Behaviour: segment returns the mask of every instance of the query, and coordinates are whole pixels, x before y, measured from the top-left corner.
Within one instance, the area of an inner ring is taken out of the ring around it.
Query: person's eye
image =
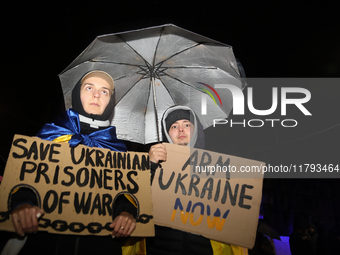
[[[90,86],[86,86],[85,89],[87,91],[92,91],[92,87]]]
[[[185,124],[185,127],[188,127],[186,128],[190,127],[190,124]]]
[[[176,129],[177,127],[177,125],[175,125],[171,126],[172,129]]]
[[[101,94],[102,93],[104,95],[108,95],[108,91],[106,90],[102,90]]]

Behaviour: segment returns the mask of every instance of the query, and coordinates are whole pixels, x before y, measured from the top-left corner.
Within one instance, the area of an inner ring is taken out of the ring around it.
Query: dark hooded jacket
[[[208,255],[213,253],[210,240],[200,235],[195,234],[171,228],[155,225],[155,237],[149,238],[147,240],[147,254],[150,255],[176,255],[180,254],[187,255]],[[184,110],[189,110],[191,113],[190,121],[194,124],[195,129],[193,135],[192,133],[190,142],[187,146],[204,149],[204,134],[202,125],[196,115],[189,107],[183,106],[172,106],[163,114],[162,123],[163,141],[172,143],[167,131],[167,127],[169,124],[166,120],[168,115],[172,112],[179,109]],[[151,170],[153,177],[153,172],[157,166],[156,164],[152,164]]]

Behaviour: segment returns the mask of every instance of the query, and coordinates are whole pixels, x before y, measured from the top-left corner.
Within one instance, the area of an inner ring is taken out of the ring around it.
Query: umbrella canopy
[[[214,119],[227,117],[232,107],[232,95],[227,89],[214,90],[213,85],[218,84],[232,84],[242,88],[239,71],[231,46],[226,45],[170,24],[126,32],[99,36],[59,75],[64,96],[66,109],[71,106],[71,93],[74,86],[85,73],[92,70],[102,70],[108,72],[115,81],[115,108],[113,116],[112,125],[116,126],[118,138],[144,144],[155,142],[161,140],[161,118],[165,110],[172,105],[186,105],[193,109],[198,116],[204,128],[211,126]],[[202,93],[208,95],[205,97],[208,114],[201,114],[202,105],[201,100]]]

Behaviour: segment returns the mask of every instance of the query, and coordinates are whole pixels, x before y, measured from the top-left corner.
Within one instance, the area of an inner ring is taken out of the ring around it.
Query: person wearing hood
[[[85,74],[76,85],[72,92],[72,109],[69,109],[52,123],[44,125],[37,135],[41,139],[58,142],[68,142],[71,148],[81,144],[91,147],[107,148],[116,151],[127,151],[126,145],[121,141],[117,139],[115,127],[110,126],[110,120],[114,107],[113,97],[114,91],[114,82],[112,78],[108,73],[99,70],[95,70]],[[48,234],[45,232],[38,232],[38,218],[45,213],[42,208],[38,207],[36,196],[30,188],[21,188],[11,194],[12,221],[17,234],[21,236],[29,235],[26,242],[19,254],[29,254],[26,252],[32,252],[38,254],[122,254],[121,244],[117,237],[129,237],[136,227],[136,218],[137,210],[134,205],[129,202],[127,198],[123,196],[119,196],[114,206],[113,221],[110,226],[112,229],[112,236],[86,236],[66,235]]]
[[[231,255],[244,255],[248,254],[246,249],[238,246],[226,244],[211,240],[200,235],[195,234],[167,227],[155,225],[155,237],[149,238],[147,240],[147,255],[160,254],[170,255],[175,254],[191,255],[190,254],[200,255],[198,254],[207,255],[211,254],[214,255],[226,254]],[[163,137],[165,137],[165,142],[196,148],[203,149],[205,145],[205,137],[203,127],[195,113],[188,106],[181,106],[177,105],[169,108],[164,112],[162,120],[162,127]],[[161,162],[167,160],[167,153],[165,147],[161,142],[150,147],[149,154],[151,169],[151,183],[153,180],[154,174]]]
[[[189,107],[185,106],[181,106],[177,105],[169,108],[164,112],[162,119],[162,133],[165,138],[164,142],[166,142],[180,145],[203,149],[205,144],[204,137],[203,127],[194,113]],[[154,145],[150,148],[149,152],[151,167],[151,175],[153,180],[154,173],[161,161],[166,161],[166,150],[164,145],[160,143]]]

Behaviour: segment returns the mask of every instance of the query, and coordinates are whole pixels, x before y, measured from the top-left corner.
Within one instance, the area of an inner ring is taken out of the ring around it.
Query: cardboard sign
[[[0,186],[0,230],[14,231],[10,217],[10,203],[13,192],[19,187],[29,188],[36,194],[40,208],[44,209],[45,213],[39,220],[39,230],[61,234],[94,235],[108,235],[113,231],[108,227],[112,222],[113,211],[116,198],[121,195],[129,194],[137,205],[137,226],[132,236],[154,236],[154,229],[152,213],[151,191],[148,154],[131,152],[117,152],[106,149],[93,148],[81,145],[71,149],[67,143],[56,143],[25,136],[15,135],[5,170],[3,180]]]
[[[167,151],[167,161],[162,163],[162,167],[157,169],[155,175],[152,186],[152,193],[154,220],[156,224],[202,235],[208,238],[225,243],[237,245],[248,248],[252,248],[255,242],[262,191],[262,185],[263,177],[262,173],[242,174],[236,174],[237,169],[250,169],[249,166],[259,167],[265,163],[203,150],[170,144],[165,144]],[[208,165],[216,167],[214,171],[204,171]],[[217,168],[222,173],[216,174]],[[225,170],[229,169],[233,169],[229,173]]]

